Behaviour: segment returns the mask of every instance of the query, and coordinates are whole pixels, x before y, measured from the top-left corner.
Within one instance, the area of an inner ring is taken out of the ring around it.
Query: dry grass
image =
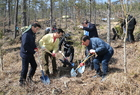
[[[95,79],[91,77],[95,74],[95,71],[89,71],[87,68],[85,71],[81,76],[72,78],[73,77],[69,77],[69,69],[60,68],[59,70],[62,72],[61,76],[54,77],[50,77],[51,81],[51,85],[45,85],[41,82],[39,77],[41,76],[39,65],[38,67],[35,75],[33,79],[37,83],[33,84],[29,84],[23,88],[19,87],[19,81],[21,66],[21,59],[19,55],[19,50],[20,44],[15,44],[3,47],[7,51],[4,57],[4,70],[0,72],[0,95],[140,95],[140,70],[139,66],[140,54],[140,47],[139,49],[140,42],[136,42],[133,44],[127,44],[127,59],[128,65],[127,63],[128,73],[124,75],[123,69],[123,45],[121,41],[116,41],[118,42],[112,42],[111,44],[114,48],[114,55],[112,59],[111,60],[109,67],[109,73],[105,81],[101,82],[100,78]],[[81,60],[82,56],[81,52],[85,52],[84,51],[79,45],[75,45],[75,54],[74,61]],[[75,36],[74,34],[73,39],[76,43],[76,41],[80,41],[79,36],[79,31],[75,32]],[[61,67],[62,65],[58,59],[62,58],[62,57],[59,53],[57,56],[57,61],[58,67]],[[38,39],[42,37],[43,31],[41,33],[37,35]],[[106,33],[101,31],[101,35],[106,35]],[[122,47],[115,48],[119,45],[122,46]],[[100,36],[101,38],[104,36]]]

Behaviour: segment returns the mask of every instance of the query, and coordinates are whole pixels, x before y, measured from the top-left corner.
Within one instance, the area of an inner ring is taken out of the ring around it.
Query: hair
[[[87,19],[86,20],[81,23],[83,24],[88,24],[89,22]]]
[[[60,33],[64,33],[64,32],[60,27],[57,32]]]
[[[41,25],[37,23],[35,23],[31,25],[34,26],[36,28],[37,27],[41,28]]]
[[[90,37],[85,35],[81,37],[81,40],[85,42],[86,40],[90,40]]]

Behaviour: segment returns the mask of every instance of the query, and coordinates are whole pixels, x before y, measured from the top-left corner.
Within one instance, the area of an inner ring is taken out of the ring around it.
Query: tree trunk
[[[66,16],[65,21],[66,19],[65,23],[66,21],[66,27],[64,28],[67,28],[67,10],[68,12],[67,7],[67,0],[65,0],[65,6]]]
[[[0,49],[0,59],[1,69],[3,72],[3,58],[2,49]]]
[[[94,0],[94,24],[96,24],[96,1]]]
[[[51,30],[50,28],[50,33],[52,33],[52,22],[53,18],[52,13],[53,15],[53,11],[52,7],[53,9],[52,0],[50,0],[50,11],[51,9],[50,14],[50,26]]]
[[[90,1],[90,23],[91,21],[91,13],[92,15],[91,10],[91,0]]]
[[[110,35],[111,27],[110,23],[111,11],[111,2],[112,1],[108,0],[108,13],[107,20],[108,26],[107,39],[107,43],[110,44]]]
[[[11,3],[11,0],[8,0],[8,17],[9,21],[8,19],[8,26],[10,31],[11,19],[11,10],[10,12],[11,8],[10,5],[11,5],[10,1]]]
[[[30,23],[30,2],[32,1],[29,0],[29,4],[28,8],[29,6],[28,11],[28,15],[29,13],[28,17],[28,21],[27,25],[31,24]]]
[[[14,31],[15,29],[14,36],[14,40],[16,38],[17,34],[17,30],[18,24],[17,26],[18,18],[18,4],[19,0],[16,0],[16,4],[15,13],[15,20],[14,18],[15,22],[14,20],[15,27]],[[18,29],[18,31],[19,31],[19,30]]]
[[[22,0],[22,7],[21,5],[22,9],[22,19],[21,23],[22,21],[22,26],[26,26],[27,25],[26,20],[26,14],[27,10],[26,5],[26,0]]]

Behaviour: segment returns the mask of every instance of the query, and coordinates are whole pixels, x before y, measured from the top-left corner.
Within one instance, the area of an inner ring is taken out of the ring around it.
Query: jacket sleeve
[[[82,29],[87,31],[92,32],[92,29],[93,31],[95,27],[96,28],[94,24],[90,24],[90,26],[88,27],[82,27],[84,28]]]
[[[31,48],[33,47],[29,45],[32,43],[32,42],[30,38],[30,35],[28,34],[24,34],[22,37],[22,41],[23,47],[25,51],[30,53],[33,54],[35,53],[34,48]],[[36,45],[35,46],[36,48]]]

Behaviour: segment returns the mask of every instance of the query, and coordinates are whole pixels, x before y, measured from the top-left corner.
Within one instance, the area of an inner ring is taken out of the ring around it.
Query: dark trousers
[[[115,40],[117,38],[115,37],[120,38],[120,37],[117,33],[117,31],[113,28],[112,27],[113,35],[114,33],[112,40]]]
[[[110,49],[109,52],[104,55],[98,56],[93,60],[94,66],[95,71],[96,69],[96,73],[100,72],[101,71],[100,68],[100,62],[102,64],[102,68],[103,74],[107,74],[108,68],[108,63],[114,53],[113,49]]]
[[[49,56],[51,59],[52,63],[53,73],[56,73],[57,72],[56,65],[56,58],[55,57],[51,57],[53,56],[47,52],[45,52],[44,58],[45,56],[45,61],[46,61],[44,65],[45,73],[45,74],[49,74]]]
[[[22,58],[22,68],[21,73],[20,82],[27,80],[26,79],[26,77],[28,72],[29,62],[31,66],[29,73],[29,75],[28,76],[32,78],[34,76],[37,66],[34,56],[32,54],[32,56],[24,58]]]
[[[130,42],[134,42],[135,41],[133,33],[134,29],[128,29],[127,38],[128,41]]]
[[[68,48],[64,48],[64,53],[65,57],[70,57],[70,62],[73,62],[74,54],[74,48],[72,46]]]

